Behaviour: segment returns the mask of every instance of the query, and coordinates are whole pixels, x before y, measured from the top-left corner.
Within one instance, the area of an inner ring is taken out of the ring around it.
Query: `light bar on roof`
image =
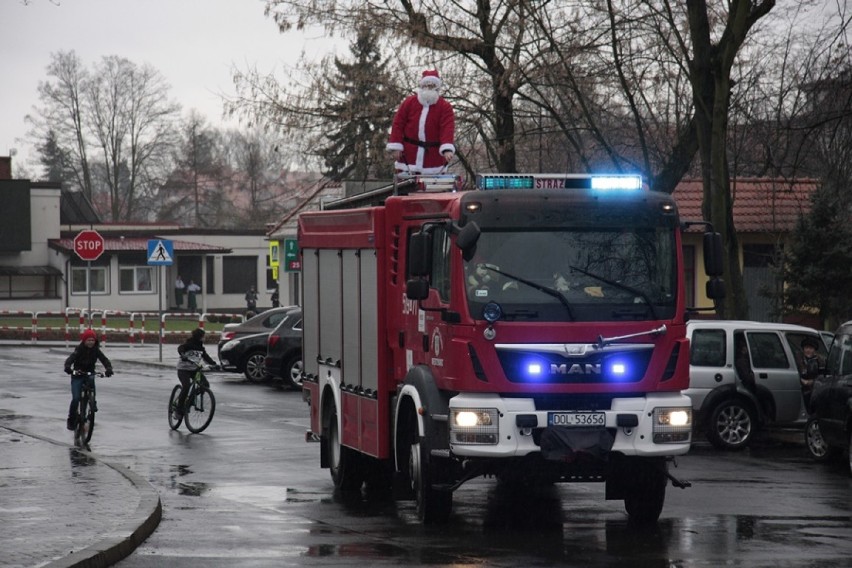
[[[589,189],[598,191],[627,190],[642,190],[642,177],[637,175],[602,175],[580,174],[479,174],[476,178],[476,187],[481,190],[512,189]]]

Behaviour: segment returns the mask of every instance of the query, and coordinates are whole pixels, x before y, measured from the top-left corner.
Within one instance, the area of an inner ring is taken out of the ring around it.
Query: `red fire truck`
[[[637,176],[493,174],[477,176],[475,191],[436,191],[434,180],[414,180],[427,190],[388,197],[382,206],[306,213],[298,219],[303,283],[304,398],[310,403],[310,439],[321,441],[320,466],[330,469],[336,489],[393,488],[395,495],[416,500],[418,514],[424,522],[444,522],[451,513],[453,491],[469,479],[490,475],[505,483],[605,482],[606,499],[622,499],[631,521],[656,522],[662,510],[667,482],[686,487],[667,471],[670,460],[689,451],[692,427],[691,402],[680,391],[689,385],[682,233],[685,227],[672,196],[648,190]],[[704,269],[711,278],[721,274],[721,241],[709,229],[704,238]],[[724,288],[717,277],[708,284],[708,296],[720,298]]]

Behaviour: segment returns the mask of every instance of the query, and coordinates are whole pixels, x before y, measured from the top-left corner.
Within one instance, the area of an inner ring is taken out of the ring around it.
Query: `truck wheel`
[[[641,464],[634,472],[635,477],[632,482],[627,494],[624,499],[625,509],[631,523],[642,524],[652,524],[657,522],[664,506],[666,488],[668,480],[665,471],[665,464]]]
[[[335,488],[341,491],[355,491],[360,490],[363,480],[360,464],[360,455],[352,449],[342,445],[338,424],[337,408],[333,408],[330,415],[330,419],[325,438],[328,448],[328,455],[330,459],[330,471]]]
[[[417,434],[416,423],[411,431],[413,437],[409,454],[409,476],[411,488],[415,495],[418,516],[423,523],[432,524],[446,523],[449,518],[452,507],[452,491],[441,491],[434,488],[432,480],[434,472],[429,459],[428,451],[425,444],[421,443]]]
[[[745,403],[737,399],[722,401],[711,411],[706,433],[708,439],[713,446],[719,449],[730,450],[740,450],[748,445],[752,440],[757,427],[757,421],[754,411]]]
[[[837,456],[838,452],[837,448],[833,448],[826,443],[821,433],[818,420],[815,417],[808,420],[805,430],[805,440],[808,451],[813,460],[819,462],[825,462],[829,461]]]

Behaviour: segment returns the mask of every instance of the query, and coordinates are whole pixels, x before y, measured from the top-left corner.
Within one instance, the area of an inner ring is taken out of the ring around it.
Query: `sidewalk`
[[[46,566],[53,568],[110,566],[128,555],[157,528],[162,512],[159,494],[148,482],[123,466],[111,464],[93,453],[79,451],[63,443],[20,430],[0,425],[0,534],[0,566],[7,568]],[[106,350],[115,367],[120,370],[123,362],[175,368],[174,345],[163,345],[163,362],[159,361],[159,345],[129,347],[111,343]],[[64,341],[48,342],[0,341],[0,346],[44,349],[68,354]]]
[[[110,566],[128,555],[152,533],[159,523],[162,511],[159,495],[147,481],[125,468],[103,461],[94,454],[77,450],[49,439],[0,425],[0,445],[3,449],[0,461],[0,524],[3,536],[0,542],[0,565],[11,568],[40,566],[59,567],[97,567]]]

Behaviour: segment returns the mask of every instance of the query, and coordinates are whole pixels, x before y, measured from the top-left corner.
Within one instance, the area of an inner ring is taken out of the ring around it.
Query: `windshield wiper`
[[[527,285],[557,299],[565,308],[568,313],[569,318],[573,321],[575,320],[570,304],[566,298],[561,293],[554,289],[541,285],[537,283],[501,270],[493,265],[483,264],[482,267],[488,270],[504,276],[508,278]]]
[[[653,304],[645,293],[633,287],[619,282],[613,281],[601,276],[569,264],[569,268],[596,280],[628,292],[640,297],[648,305],[653,317],[655,320],[659,319]]]

